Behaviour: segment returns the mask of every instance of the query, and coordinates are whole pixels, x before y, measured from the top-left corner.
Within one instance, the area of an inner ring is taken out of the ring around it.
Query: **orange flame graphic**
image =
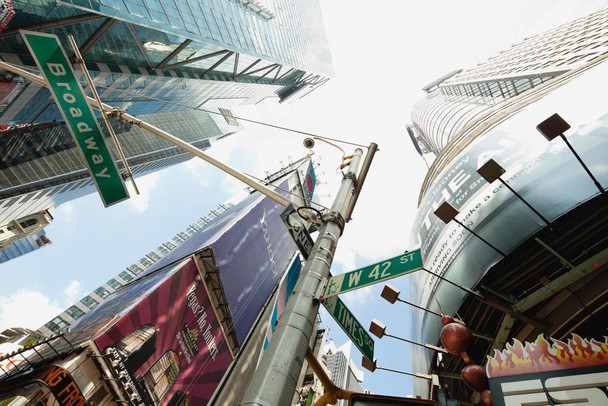
[[[541,333],[533,343],[527,342],[523,344],[515,339],[513,344],[507,344],[503,351],[494,350],[494,357],[488,356],[488,362],[486,366],[486,373],[489,378],[530,373],[560,370],[595,366],[608,365],[608,338],[604,337],[605,341],[601,342],[594,339],[584,339],[573,333],[572,338],[565,342],[552,338],[552,346]]]

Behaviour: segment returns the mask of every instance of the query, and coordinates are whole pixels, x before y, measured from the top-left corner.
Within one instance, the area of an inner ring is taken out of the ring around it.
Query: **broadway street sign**
[[[334,296],[323,301],[323,304],[327,310],[341,327],[350,339],[366,358],[372,362],[374,361],[374,341],[363,326],[358,321],[344,304],[338,297]]]
[[[80,150],[104,204],[106,207],[129,198],[128,192],[121,175],[106,145],[102,132],[71,65],[56,35],[26,31],[21,31],[22,36],[48,85],[51,93],[74,139]]]
[[[418,270],[422,268],[422,259],[419,249],[402,254],[393,258],[346,273],[329,278],[329,280],[322,299],[323,299],[390,279]]]

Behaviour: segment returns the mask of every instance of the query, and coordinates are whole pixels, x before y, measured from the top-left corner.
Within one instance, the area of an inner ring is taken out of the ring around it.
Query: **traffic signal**
[[[432,400],[423,399],[407,398],[379,395],[356,393],[349,397],[349,406],[421,406],[425,405],[430,406],[438,406],[438,403]]]

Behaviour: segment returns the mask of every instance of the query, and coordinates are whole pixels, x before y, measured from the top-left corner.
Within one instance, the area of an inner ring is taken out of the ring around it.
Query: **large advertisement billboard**
[[[605,153],[608,149],[608,113],[604,104],[586,102],[608,73],[608,62],[590,69],[536,102],[525,106],[521,111],[487,131],[462,150],[431,183],[420,202],[413,230],[412,246],[420,246],[425,268],[456,283],[470,287],[474,286],[494,264],[503,259],[502,255],[454,221],[445,224],[433,213],[445,200],[459,211],[456,219],[501,251],[507,253],[545,227],[545,223],[511,191],[498,181],[488,184],[476,170],[491,158],[507,170],[501,178],[527,202],[547,219],[553,221],[579,205],[598,195],[599,191],[564,142],[558,138],[549,142],[536,130],[536,126],[556,112],[573,126],[565,135],[587,166],[605,188],[608,183],[608,170]],[[412,285],[411,297],[418,297],[421,305],[437,312],[452,314],[457,311],[466,293],[426,272],[416,274],[416,283]],[[437,318],[413,311],[412,334],[417,342],[437,342],[442,325]],[[423,350],[416,349],[417,356],[412,357],[415,371],[428,371],[431,356]]]
[[[120,381],[127,373],[131,378],[131,382],[138,390],[141,400],[148,405],[186,404],[188,399],[192,404],[201,405],[206,404],[213,394],[225,371],[233,360],[227,347],[220,325],[194,261],[191,259],[181,266],[133,306],[118,313],[114,324],[93,340],[100,351],[113,361],[115,375]]]
[[[205,286],[192,258],[181,266],[133,306],[117,314],[118,320],[94,340],[100,351],[113,360],[118,361],[113,363],[117,379],[123,379],[126,370],[144,403],[153,405],[184,404],[189,400],[192,404],[203,405],[207,403],[232,360],[219,322],[207,294]]]

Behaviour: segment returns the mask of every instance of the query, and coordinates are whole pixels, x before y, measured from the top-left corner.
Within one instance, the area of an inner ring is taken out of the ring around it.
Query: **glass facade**
[[[35,234],[23,237],[7,245],[7,246],[0,250],[0,263],[2,263],[18,257],[32,252],[46,246],[52,242],[46,235],[45,230],[40,230]]]
[[[14,0],[15,15],[0,37],[0,59],[37,73],[37,68],[19,33],[19,29],[39,30],[57,35],[69,54],[68,34],[75,38],[102,101],[135,115],[203,149],[209,146],[208,139],[230,134],[241,128],[228,125],[222,117],[209,116],[200,109],[217,113],[218,108],[283,100],[323,84],[333,72],[318,0],[255,2],[236,0],[74,0],[58,2],[54,0]],[[9,72],[2,72],[0,92],[0,223],[53,207],[95,191],[78,151],[48,90]],[[186,160],[190,157],[156,137],[113,120],[115,130],[135,175],[142,174]],[[81,76],[81,84],[88,94],[88,86]]]
[[[0,223],[5,223],[21,217],[57,206],[63,203],[97,191],[85,168],[80,154],[64,124],[45,126],[26,126],[17,131],[8,131],[5,137],[0,137],[0,161],[4,162],[0,167]],[[191,159],[192,155],[155,136],[136,127],[130,127],[123,123],[113,122],[113,126],[131,169],[136,177]],[[162,113],[140,116],[147,122],[167,131],[201,149],[210,147],[210,139],[225,135],[228,125],[206,113],[188,110],[171,113]],[[113,144],[108,143],[109,148],[114,150]],[[118,163],[119,167],[124,171],[122,164]]]

